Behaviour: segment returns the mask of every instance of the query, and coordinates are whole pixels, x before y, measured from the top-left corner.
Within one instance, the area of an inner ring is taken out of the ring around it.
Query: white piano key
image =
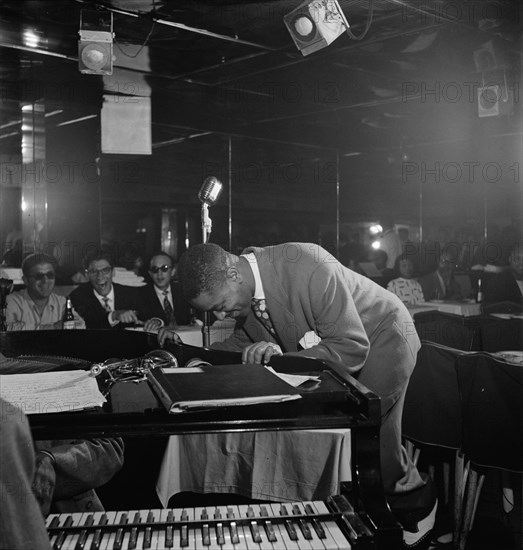
[[[217,520],[220,519],[219,516],[224,520],[222,527],[223,532],[224,542],[219,546],[221,550],[237,550],[238,546],[237,545],[233,545],[231,540],[230,531],[226,524],[227,514],[227,506],[215,506],[213,509],[213,519]]]
[[[178,545],[174,548],[178,549],[178,548],[194,550],[203,550],[208,547],[203,547],[201,544],[201,533],[199,529],[189,526],[187,530],[188,546],[183,547],[180,545],[181,539],[181,533],[179,528],[177,531],[175,543]],[[179,516],[177,514],[177,521],[183,522],[182,518],[187,518],[185,521],[193,522],[196,518],[195,509],[193,508],[184,508],[181,512]]]
[[[301,550],[299,545],[297,541],[291,540],[288,533],[284,523],[276,522],[275,521],[274,526],[275,530],[277,533],[278,538],[282,540],[287,550]],[[267,505],[271,508],[271,514],[275,517],[280,516],[280,503],[272,503]]]
[[[47,530],[51,527],[58,526],[62,524],[62,514],[49,514],[46,519],[45,523]],[[57,536],[54,531],[49,533],[49,538],[51,546],[52,547],[55,541]]]
[[[239,505],[238,508],[242,518],[247,518],[251,516],[255,516],[251,519],[256,522],[257,530],[260,537],[260,542],[255,541],[250,527],[244,524],[244,531],[248,541],[249,547],[255,548],[261,550],[273,550],[273,544],[268,540],[262,521],[259,520],[260,513],[259,506],[253,505]]]
[[[131,550],[131,542],[134,535],[135,538],[135,550],[137,548],[136,544],[138,536],[138,525],[140,524],[141,520],[140,512],[137,510],[128,510],[127,513],[127,520],[129,527],[124,531],[124,535],[122,541],[121,550]],[[137,522],[134,521],[137,520]]]
[[[329,550],[351,550],[351,545],[347,538],[343,533],[335,521],[322,521],[322,526],[324,527],[326,535],[328,534],[328,538],[324,541],[325,547]],[[311,502],[305,502],[302,504],[311,504],[312,508],[321,514],[326,514],[330,513],[327,507],[323,501],[315,501]]]
[[[267,519],[263,520],[264,528],[268,538],[267,532],[269,528],[273,531],[276,540],[269,540],[273,546],[273,550],[286,550],[286,547],[278,528],[273,519],[274,517],[271,507],[267,503],[262,505],[258,505],[260,517],[266,517]],[[267,527],[264,526],[268,523]]]
[[[101,519],[104,515],[104,512],[94,512],[90,513],[85,513],[81,523],[85,526],[85,521],[88,517],[92,517],[92,525],[99,525]],[[89,529],[85,538],[84,543],[84,550],[90,550],[92,541],[94,537],[94,530]]]
[[[149,513],[151,513],[151,521],[153,518],[151,510],[139,510],[140,518],[140,522],[143,526],[138,529],[138,536],[136,540],[136,546],[137,550],[151,550],[152,546],[152,533],[151,536],[151,543],[147,549],[145,549],[145,531],[146,527],[143,525],[148,522],[149,517]]]
[[[78,532],[70,532],[63,538],[63,542],[61,546],[61,550],[74,550],[74,548],[78,539]],[[81,520],[83,513],[72,513],[68,514],[72,519],[71,525],[74,526],[80,525]]]
[[[103,529],[102,525],[100,528],[102,534],[101,538],[99,542],[99,550],[107,550],[113,546],[109,546],[112,538],[114,539],[114,531],[108,531]],[[119,512],[115,511],[108,511],[104,514],[107,518],[107,523],[110,525],[114,525],[117,521],[117,519]],[[95,541],[94,539],[89,548],[89,550],[93,550],[93,544]]]
[[[162,526],[162,528],[153,528],[151,535],[151,550],[163,550],[166,548],[165,543],[165,530]],[[166,521],[168,515],[169,509],[152,510],[155,522],[161,522]]]
[[[310,539],[305,538],[305,536],[301,529],[299,524],[300,516],[294,515],[293,512],[293,503],[282,503],[280,506],[280,514],[284,507],[288,515],[293,516],[293,520],[290,520],[298,538],[298,544],[301,550],[313,550]]]

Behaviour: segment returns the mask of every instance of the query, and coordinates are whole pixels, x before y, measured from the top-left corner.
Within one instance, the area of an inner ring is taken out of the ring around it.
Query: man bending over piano
[[[212,345],[213,349],[241,351],[243,363],[267,363],[272,355],[289,354],[315,358],[332,364],[343,365],[349,373],[381,398],[382,422],[380,431],[381,467],[385,493],[392,510],[403,527],[405,548],[428,548],[437,508],[436,491],[429,478],[421,475],[408,457],[401,443],[401,417],[406,390],[420,344],[411,316],[399,298],[365,277],[348,269],[318,245],[310,243],[289,243],[263,248],[248,248],[239,256],[227,252],[216,244],[208,243],[190,247],[179,260],[178,274],[184,298],[195,308],[213,312],[218,319],[229,317],[236,319],[235,331],[226,341]],[[158,335],[161,346],[167,340],[181,342],[174,329],[162,328]],[[312,330],[315,334],[315,345],[308,347],[303,337]]]

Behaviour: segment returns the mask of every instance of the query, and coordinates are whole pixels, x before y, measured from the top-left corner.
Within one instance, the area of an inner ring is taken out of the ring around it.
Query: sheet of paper
[[[96,380],[88,375],[88,371],[65,371],[25,374],[0,375],[0,397],[10,403],[20,408],[27,414],[34,414],[66,412],[100,406],[107,401],[99,390]]]
[[[284,381],[293,387],[297,387],[304,383],[308,381],[317,381],[321,380],[319,376],[295,375],[281,373],[277,372],[271,367],[265,367],[270,371]]]

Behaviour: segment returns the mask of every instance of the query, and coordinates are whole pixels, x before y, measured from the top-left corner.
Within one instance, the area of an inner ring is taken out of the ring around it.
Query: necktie
[[[254,313],[257,318],[265,327],[275,337],[276,333],[273,325],[268,311],[266,305],[265,299],[252,298],[252,308]]]
[[[112,310],[111,306],[109,304],[110,299],[106,297],[103,297],[102,299],[104,303],[103,307],[107,312],[111,312]]]
[[[173,309],[168,299],[168,293],[167,291],[163,291],[164,298],[163,303],[164,310],[167,324],[170,324],[173,320],[174,316],[173,313]]]

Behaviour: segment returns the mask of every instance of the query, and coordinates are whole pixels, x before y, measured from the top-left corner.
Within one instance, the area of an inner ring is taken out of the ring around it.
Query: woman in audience
[[[396,295],[407,305],[414,305],[423,302],[424,300],[423,292],[420,283],[413,277],[414,271],[414,266],[412,261],[406,254],[402,254],[396,259],[395,269],[399,272],[400,276],[390,281],[387,286],[387,290],[388,290]]]

